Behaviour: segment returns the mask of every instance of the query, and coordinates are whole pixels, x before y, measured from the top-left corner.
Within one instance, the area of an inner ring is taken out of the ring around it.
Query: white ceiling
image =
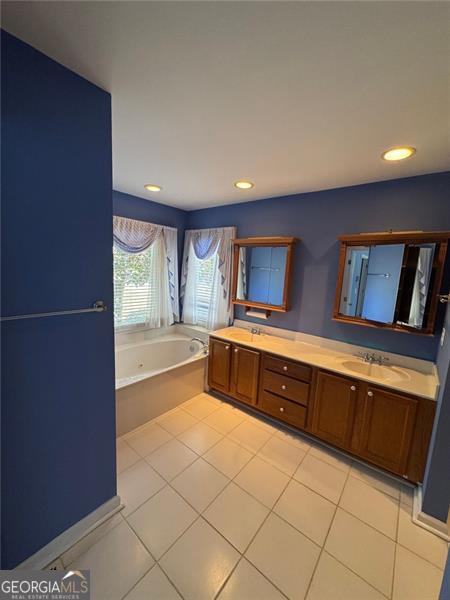
[[[191,209],[446,170],[450,168],[450,2],[65,2],[3,2],[2,27],[112,93],[114,189],[187,209]],[[415,158],[391,165],[380,160],[380,152],[395,144],[414,145],[418,150]],[[256,183],[254,190],[243,191],[233,188],[234,180],[248,178]],[[163,192],[153,195],[143,189],[145,182],[163,185]]]

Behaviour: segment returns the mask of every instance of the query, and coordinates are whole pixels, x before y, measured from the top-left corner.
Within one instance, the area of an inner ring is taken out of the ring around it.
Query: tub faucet
[[[193,341],[199,342],[202,346],[203,351],[204,351],[206,355],[208,351],[208,343],[201,339],[197,337],[195,337],[191,339],[191,343]]]

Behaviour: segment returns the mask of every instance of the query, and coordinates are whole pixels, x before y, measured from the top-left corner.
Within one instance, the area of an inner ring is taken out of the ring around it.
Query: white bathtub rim
[[[138,342],[132,342],[121,344],[116,345],[115,349],[115,353],[121,352],[121,351],[142,346],[151,345],[158,343],[162,341],[182,341],[191,340],[194,338],[187,335],[180,333],[169,333],[147,339],[142,340]]]
[[[151,370],[127,377],[116,379],[115,386],[116,391],[135,384],[147,379],[170,371],[199,360],[208,355],[202,347],[198,352],[185,360],[163,368]],[[116,347],[116,354],[129,349],[153,345],[168,341],[190,341],[194,338],[181,334],[168,334],[134,343],[123,344]]]

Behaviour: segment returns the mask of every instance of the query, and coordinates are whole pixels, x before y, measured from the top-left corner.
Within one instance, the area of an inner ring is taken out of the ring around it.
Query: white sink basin
[[[234,340],[241,341],[252,341],[253,337],[253,333],[252,335],[251,332],[244,330],[239,331],[235,330],[227,333],[227,336]]]
[[[345,368],[357,374],[370,377],[389,382],[402,381],[410,380],[411,379],[410,375],[401,369],[393,366],[386,366],[375,364],[366,363],[361,361],[353,360],[343,360],[341,364]]]

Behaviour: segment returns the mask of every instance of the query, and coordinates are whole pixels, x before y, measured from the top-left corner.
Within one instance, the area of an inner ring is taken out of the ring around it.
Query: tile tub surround
[[[183,402],[192,398],[201,392],[204,388],[206,356],[197,360],[177,367],[120,389],[116,390],[116,427],[118,435],[123,435],[145,423],[149,420],[161,415]]]
[[[443,540],[413,524],[406,486],[396,480],[314,444],[305,436],[294,433],[207,394],[202,394],[121,438],[118,443],[119,493],[127,508],[106,527],[62,556],[64,568],[89,567],[96,600],[139,600],[146,598],[245,600],[256,599],[365,600],[437,600],[448,546]],[[142,478],[131,477],[136,470],[141,470],[149,484],[142,485]],[[364,506],[353,500],[356,492],[364,499]],[[245,429],[247,439],[238,434]]]
[[[120,370],[117,365],[130,368],[131,372],[128,377],[116,378],[116,420],[117,434],[122,435],[201,393],[204,388],[206,358],[202,350],[182,362],[151,371],[153,358],[158,352],[158,343],[162,343],[158,358],[166,357],[171,360],[172,344],[180,343],[185,344],[195,336],[207,342],[207,336],[204,330],[178,324],[170,327],[143,331],[116,333],[116,377]],[[138,360],[147,366],[150,370],[141,374],[133,370],[133,362]],[[173,346],[173,351],[177,352],[177,346]]]
[[[389,359],[389,366],[398,367],[408,376],[408,380],[389,381],[361,374],[347,368],[342,363],[346,360],[358,361],[354,354],[369,349],[323,338],[302,334],[295,332],[267,327],[261,327],[262,333],[245,337],[241,337],[241,333],[247,336],[251,327],[246,323],[245,327],[237,326],[245,322],[237,321],[234,326],[211,332],[211,336],[233,343],[273,354],[285,358],[309,364],[316,367],[399,391],[428,399],[435,400],[438,392],[439,381],[435,365],[428,361],[390,353],[380,353]]]

